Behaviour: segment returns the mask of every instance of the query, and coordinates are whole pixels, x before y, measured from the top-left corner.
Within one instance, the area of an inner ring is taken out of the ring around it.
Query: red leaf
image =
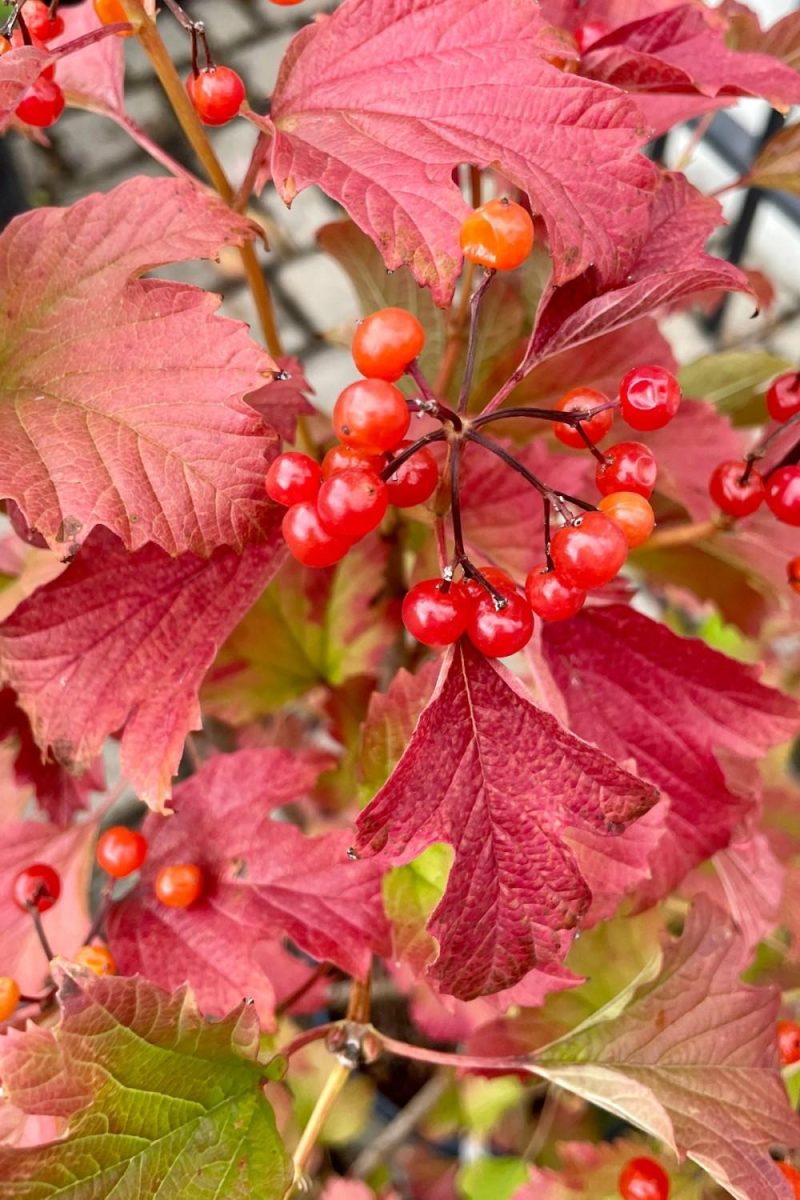
[[[563,287],[551,290],[541,305],[532,347],[539,358],[544,358],[619,328],[687,296],[713,288],[748,291],[747,278],[735,267],[705,253],[705,241],[720,221],[721,208],[717,202],[694,189],[682,175],[664,174],[651,214],[649,232],[636,261],[627,271],[624,284],[607,290],[591,271]]]
[[[108,36],[84,48],[74,55],[68,54],[58,58],[56,68],[56,80],[64,91],[68,103],[108,114],[122,114],[124,110],[125,39],[115,36]],[[84,0],[79,4],[61,8],[60,14],[64,22],[64,34],[52,44],[58,47],[101,27],[92,0]]]
[[[271,170],[279,192],[288,204],[300,190],[315,183],[342,205],[379,248],[390,270],[406,263],[442,304],[451,297],[461,260],[457,231],[468,209],[451,175],[463,161],[496,169],[531,196],[547,227],[557,282],[564,282],[593,264],[604,279],[623,271],[641,243],[655,179],[653,168],[636,152],[645,135],[636,106],[621,95],[554,68],[542,60],[544,30],[536,8],[525,0],[346,0],[329,19],[306,27],[291,41],[272,97],[271,120],[258,122],[274,133]]]
[[[277,379],[247,395],[247,403],[258,412],[267,425],[274,429],[284,442],[293,443],[296,436],[297,417],[304,415],[313,415],[314,409],[308,398],[313,389],[307,380],[299,360],[290,356],[284,356],[277,359],[277,367],[288,374],[288,379]]]
[[[68,571],[24,601],[0,627],[0,675],[15,689],[40,747],[52,749],[56,760],[74,771],[87,768],[98,754],[106,737],[122,728],[122,769],[145,802],[157,808],[170,796],[170,780],[178,766],[186,733],[201,724],[196,692],[221,643],[258,596],[281,562],[283,549],[275,517],[272,537],[265,545],[249,547],[241,556],[222,548],[206,561],[187,554],[173,560],[153,545],[129,555],[108,531],[95,530]]]
[[[407,863],[435,840],[452,843],[456,855],[443,899],[427,925],[441,949],[429,973],[442,990],[465,1000],[514,986],[534,966],[544,971],[560,967],[574,931],[592,899],[563,835],[570,826],[617,833],[653,805],[655,791],[564,730],[554,718],[536,707],[515,678],[464,643],[447,653],[434,695],[422,714],[406,750],[390,778],[359,818],[357,850],[396,864]]]
[[[43,69],[53,56],[32,46],[21,46],[0,56],[0,133],[4,133],[14,119],[15,110],[25,93],[40,75]]]
[[[691,868],[729,844],[733,830],[753,809],[753,796],[735,794],[727,782],[714,751],[722,750],[750,759],[796,732],[798,708],[795,702],[758,682],[754,671],[717,653],[698,640],[680,638],[667,628],[630,609],[614,606],[589,608],[569,621],[551,625],[544,631],[543,646],[550,668],[566,699],[572,729],[617,759],[633,758],[641,775],[661,788],[670,801],[666,833],[651,861],[653,880],[641,890],[642,901],[653,901],[673,889]]]
[[[664,429],[647,434],[647,441],[658,462],[657,491],[686,507],[693,520],[708,519],[715,510],[708,491],[709,480],[715,467],[723,460],[741,458],[745,451],[745,439],[741,432],[732,428],[729,419],[710,404],[699,401],[683,400],[675,418]]]
[[[36,862],[46,862],[59,872],[61,879],[61,894],[56,904],[42,915],[43,925],[55,953],[70,956],[79,947],[89,926],[87,902],[91,862],[90,849],[94,841],[99,816],[63,830],[51,824],[34,821],[9,822],[0,826],[0,961],[3,973],[16,979],[22,991],[28,993],[39,993],[48,972],[46,960],[29,915],[19,910],[11,899],[11,887],[14,876],[24,867]]]
[[[703,11],[697,6],[689,4],[649,15],[616,30],[590,49],[582,60],[582,70],[591,77],[629,91],[682,92],[691,87],[712,98],[723,93],[732,97],[746,95],[763,97],[775,107],[787,107],[800,101],[800,81],[796,72],[774,58],[763,54],[735,52],[727,49],[721,28],[711,28]],[[651,97],[644,110],[647,115],[657,110],[660,97]]]
[[[105,786],[102,762],[98,760],[84,777],[79,779],[67,771],[49,755],[44,756],[35,742],[28,718],[18,706],[12,689],[3,687],[0,691],[0,742],[11,738],[15,744],[14,772],[17,784],[29,783],[35,788],[37,802],[44,815],[56,825],[67,826],[78,811],[88,808],[90,791],[103,791]]]
[[[0,301],[6,314],[0,424],[0,494],[17,501],[29,524],[63,553],[84,539],[95,525],[104,524],[135,549],[152,540],[174,555],[188,550],[205,555],[224,543],[238,547],[258,538],[269,519],[263,483],[267,455],[276,442],[241,397],[261,384],[273,362],[248,336],[243,325],[213,316],[219,300],[197,289],[162,280],[134,278],[159,264],[216,254],[223,245],[243,243],[251,234],[251,225],[215,199],[176,179],[134,178],[105,195],[93,195],[64,210],[40,209],[15,219],[0,237]]]
[[[294,986],[268,972],[275,964],[275,943],[285,934],[316,960],[333,962],[349,973],[361,977],[367,973],[373,948],[382,953],[387,948],[380,888],[381,873],[374,864],[348,862],[349,834],[342,830],[311,838],[289,823],[269,817],[271,810],[301,798],[316,782],[318,767],[280,749],[251,749],[212,758],[191,779],[175,788],[173,817],[149,816],[143,828],[151,846],[140,884],[115,910],[109,928],[110,943],[121,972],[140,973],[169,990],[188,979],[204,1012],[222,1012],[246,995],[254,998],[262,1020],[271,1020],[274,1008],[273,986],[285,994]],[[202,866],[207,885],[203,898],[187,910],[165,908],[153,896],[153,882],[161,866],[178,861],[193,861]],[[279,959],[282,970],[289,956]]]

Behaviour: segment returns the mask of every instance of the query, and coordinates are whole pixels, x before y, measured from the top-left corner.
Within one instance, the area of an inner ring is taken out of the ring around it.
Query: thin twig
[[[388,1162],[395,1150],[404,1143],[414,1129],[436,1105],[451,1085],[453,1077],[451,1072],[443,1070],[434,1074],[420,1089],[404,1108],[400,1111],[356,1158],[348,1173],[352,1178],[366,1178],[378,1167]]]
[[[32,920],[36,934],[48,963],[49,964],[55,956],[43,926],[41,914],[35,902],[29,901],[26,906]]]
[[[481,304],[488,288],[495,274],[494,270],[487,270],[480,284],[472,295],[470,302],[470,322],[468,338],[466,362],[457,407],[458,412],[462,414],[466,412],[468,404],[477,355],[478,341],[478,328]]]
[[[89,945],[104,928],[113,903],[114,878],[109,878],[103,886],[97,911],[84,940],[83,945]]]

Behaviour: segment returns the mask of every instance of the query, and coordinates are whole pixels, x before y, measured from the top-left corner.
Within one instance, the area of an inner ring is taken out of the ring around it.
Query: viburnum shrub
[[[16,218],[0,235],[0,491],[4,504],[0,630],[0,767],[4,810],[0,857],[0,1199],[280,1200],[295,1193],[331,1200],[697,1200],[727,1193],[741,1200],[787,1200],[800,1193],[799,812],[791,744],[796,735],[800,589],[800,364],[742,342],[680,366],[662,320],[735,292],[767,312],[772,285],[706,252],[721,205],[643,153],[658,134],[750,95],[784,109],[800,101],[800,13],[765,31],[741,4],[541,0],[348,0],[311,12],[293,0],[251,0],[291,33],[273,91],[221,44],[226,5],[204,6],[209,28],[171,0],[156,17],[154,0],[26,1],[5,6],[0,42],[0,127],[44,143],[71,107],[123,126],[163,171]],[[263,270],[258,196],[269,183],[286,203],[314,184],[343,210],[316,238],[353,284],[363,319],[330,311],[328,338],[353,356],[340,394],[313,395],[301,363],[285,354]],[[124,61],[135,40],[188,141],[184,162],[140,130],[124,108]],[[218,314],[219,297],[150,271],[221,254],[249,285],[259,329]],[[790,125],[763,148],[742,183],[797,191],[798,126]],[[231,123],[252,157],[239,179],[226,175],[212,128]],[[162,33],[184,34],[191,70],[177,72]]]

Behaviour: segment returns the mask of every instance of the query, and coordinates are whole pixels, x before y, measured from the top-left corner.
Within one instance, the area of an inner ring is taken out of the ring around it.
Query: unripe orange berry
[[[74,956],[73,961],[89,970],[98,976],[116,975],[116,963],[108,947],[101,943],[82,946]]]
[[[467,216],[461,227],[460,242],[465,258],[484,267],[497,270],[511,270],[520,265],[530,254],[534,240],[534,228],[532,218],[525,208],[506,199],[494,199],[480,206]]]
[[[20,1000],[21,994],[20,989],[16,981],[10,977],[0,977],[0,1021],[8,1020],[14,1013]]]
[[[638,547],[648,539],[655,525],[655,519],[652,507],[646,498],[635,492],[616,492],[601,498],[598,507],[621,528],[629,548]]]

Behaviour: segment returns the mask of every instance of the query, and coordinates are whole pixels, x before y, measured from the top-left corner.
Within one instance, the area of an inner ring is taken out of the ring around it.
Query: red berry
[[[372,471],[354,468],[335,473],[323,483],[317,498],[317,509],[321,523],[328,532],[344,539],[352,544],[377,527],[385,514],[388,504],[388,494],[386,484]]]
[[[308,455],[297,452],[286,452],[279,455],[271,464],[267,472],[265,484],[267,494],[275,503],[286,506],[316,499],[322,480],[322,472],[318,463]]]
[[[611,32],[610,28],[605,22],[598,20],[590,20],[578,26],[575,31],[575,39],[579,52],[583,55],[591,45]]]
[[[389,503],[400,508],[407,508],[423,503],[431,497],[435,491],[439,480],[439,472],[437,462],[431,453],[424,446],[402,464],[387,480]],[[400,454],[409,443],[402,443],[397,449]]]
[[[30,904],[42,913],[52,908],[60,896],[61,882],[58,873],[49,865],[42,863],[34,863],[20,871],[15,877],[12,884],[12,897],[17,906],[25,912]]]
[[[541,563],[528,574],[525,585],[525,591],[528,602],[533,612],[545,621],[554,621],[566,619],[576,614],[582,607],[586,598],[586,592],[581,589],[569,586],[562,582],[553,570],[548,570],[546,563]]]
[[[780,376],[773,381],[766,394],[767,409],[771,418],[776,421],[783,422],[800,412],[800,372],[790,372]]]
[[[48,5],[41,0],[26,0],[21,9],[21,14],[24,21],[32,38],[45,43],[61,35],[65,27],[63,19],[60,15],[51,16]]]
[[[619,1178],[619,1190],[623,1200],[667,1200],[669,1193],[669,1177],[661,1165],[652,1159],[645,1157],[631,1159],[624,1167]]]
[[[780,1020],[777,1025],[777,1038],[780,1061],[782,1066],[788,1066],[800,1061],[800,1025],[793,1021],[787,1020]]]
[[[800,556],[796,556],[787,563],[787,577],[790,587],[796,592],[800,593]]]
[[[790,465],[774,471],[769,475],[766,484],[766,501],[769,508],[779,521],[794,526],[800,525],[800,465]]]
[[[114,826],[105,831],[98,840],[96,848],[96,862],[111,878],[124,878],[140,868],[145,861],[148,845],[146,838],[140,833],[125,826]]]
[[[499,270],[510,270],[520,265],[530,254],[534,239],[534,226],[530,215],[525,208],[504,198],[492,200],[480,206],[467,216],[461,227],[460,242],[465,258],[484,267]]]
[[[513,579],[507,572],[500,568],[489,566],[481,566],[479,570],[482,576],[498,591],[505,595],[510,594],[516,591],[516,585]],[[466,578],[459,584],[474,605],[487,594],[487,590],[478,579]]]
[[[12,977],[0,977],[0,1022],[6,1021],[13,1016],[21,997],[21,992],[18,984]]]
[[[752,468],[746,482],[742,483],[747,465],[743,460],[729,460],[718,465],[712,474],[709,485],[709,492],[713,501],[723,513],[738,518],[751,514],[759,508],[765,497],[765,488],[763,478],[757,470]]]
[[[283,535],[290,553],[305,566],[318,568],[330,566],[339,561],[350,549],[351,543],[342,537],[336,536],[327,531],[322,524],[315,504],[307,501],[290,507],[283,517],[282,526]]]
[[[236,116],[246,96],[245,86],[237,72],[225,66],[216,66],[201,69],[196,76],[190,75],[186,82],[187,91],[194,107],[201,121],[208,126],[220,126],[225,124]]]
[[[672,420],[678,409],[681,398],[680,386],[676,378],[667,370],[659,366],[647,365],[637,367],[626,374],[621,383],[619,397],[623,419],[633,428],[640,431],[652,431],[662,428]]]
[[[778,1168],[791,1185],[794,1192],[795,1200],[800,1200],[800,1171],[788,1162],[783,1161],[776,1164]]]
[[[617,491],[635,492],[647,498],[651,495],[655,485],[657,474],[657,463],[650,449],[642,443],[634,442],[621,442],[608,447],[604,452],[604,462],[598,463],[596,471],[596,485],[601,494],[607,495]]]
[[[558,411],[569,412],[588,410],[608,402],[608,397],[601,392],[590,388],[575,388],[564,395],[559,401],[556,407]],[[613,422],[613,410],[605,409],[589,419],[581,423],[584,431],[592,444],[596,444],[608,434]],[[576,428],[565,424],[554,424],[555,437],[565,445],[574,448],[583,448],[587,445]]]
[[[458,585],[452,584],[446,590],[442,580],[430,579],[421,582],[412,587],[404,598],[402,606],[402,620],[409,633],[418,641],[428,646],[437,648],[455,643],[465,631],[471,612],[470,601]]]
[[[162,868],[157,875],[154,887],[156,896],[161,903],[168,907],[177,908],[186,908],[197,900],[203,889],[203,873],[197,864],[174,864]]]
[[[17,106],[15,113],[20,120],[29,125],[40,128],[46,128],[54,124],[62,114],[65,104],[63,93],[59,85],[43,74],[33,83]]]
[[[120,0],[93,0],[93,6],[101,24],[108,25],[125,22],[128,20]],[[134,35],[133,29],[116,34],[126,38]]]
[[[648,500],[635,492],[616,492],[604,497],[600,500],[599,509],[612,519],[622,530],[629,548],[638,547],[648,539],[655,525],[655,516]]]
[[[333,473],[351,468],[360,469],[368,469],[379,475],[388,462],[384,454],[374,454],[362,449],[337,444],[327,451],[322,462],[322,477],[326,481]]]
[[[507,657],[523,649],[532,636],[534,624],[533,616],[529,603],[516,592],[497,588],[503,592],[506,603],[504,607],[497,609],[493,597],[485,591],[474,608],[467,627],[467,635],[475,647],[487,657],[494,658]]]
[[[355,382],[344,389],[336,401],[333,412],[333,423],[337,436],[346,445],[378,453],[396,448],[407,432],[410,421],[410,415],[405,397],[394,385],[382,380],[370,379]]]
[[[357,368],[365,377],[393,382],[401,378],[409,364],[420,354],[425,342],[425,332],[419,320],[412,314],[401,308],[389,307],[378,311],[368,316],[359,325],[352,340],[352,355]]]
[[[552,554],[556,572],[561,581],[569,586],[584,590],[599,587],[608,582],[618,573],[627,556],[628,547],[624,536],[619,526],[602,512],[587,512],[573,523],[558,530],[552,540]]]

